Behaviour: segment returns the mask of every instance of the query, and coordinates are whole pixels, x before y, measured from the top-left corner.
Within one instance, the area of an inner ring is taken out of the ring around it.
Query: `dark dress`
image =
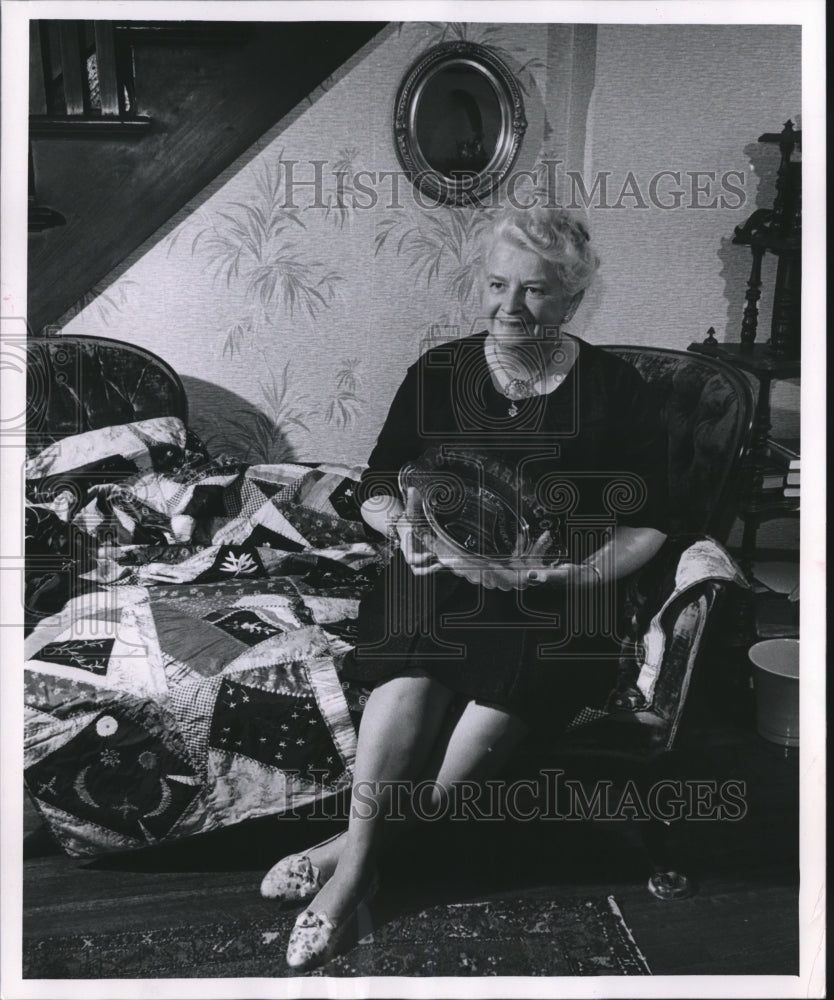
[[[667,530],[666,432],[641,377],[630,364],[575,337],[579,353],[564,382],[549,394],[517,402],[517,414],[510,416],[510,401],[494,386],[484,355],[485,332],[430,349],[409,370],[396,395],[365,472],[359,493],[386,491],[399,498],[398,474],[403,465],[442,445],[483,452],[522,472],[528,484],[554,473],[566,473],[573,488],[550,497],[562,537],[574,562],[594,552],[614,524]],[[560,732],[584,705],[600,705],[614,685],[616,672],[615,610],[597,588],[582,588],[580,599],[564,587],[538,586],[510,592],[482,588],[446,571],[416,578],[398,551],[359,608],[359,642],[347,673],[364,680],[382,679],[414,666],[427,671],[460,695],[508,708],[535,729]]]

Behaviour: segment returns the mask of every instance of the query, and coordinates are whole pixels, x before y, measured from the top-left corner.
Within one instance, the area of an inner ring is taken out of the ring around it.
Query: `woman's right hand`
[[[407,493],[406,508],[395,524],[401,550],[406,561],[414,574],[420,576],[432,574],[443,568],[434,549],[431,532],[425,520],[422,509],[422,503],[418,490],[414,487],[409,487]]]

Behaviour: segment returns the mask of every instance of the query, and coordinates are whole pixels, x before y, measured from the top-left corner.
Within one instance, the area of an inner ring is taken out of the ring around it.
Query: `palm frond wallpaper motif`
[[[398,199],[379,178],[400,173],[392,133],[393,104],[401,78],[419,54],[439,42],[460,38],[487,45],[511,66],[527,96],[545,91],[544,33],[535,25],[415,22],[391,27],[382,43],[344,75],[328,78],[300,104],[290,125],[278,129],[235,169],[109,287],[93,290],[72,312],[74,330],[138,341],[158,353],[183,374],[224,391],[217,406],[201,395],[191,413],[209,445],[251,462],[314,461],[362,462],[367,459],[396,388],[428,337],[448,339],[469,332],[478,312],[481,239],[496,208],[425,206],[413,198],[409,181],[401,175]]]
[[[335,424],[340,430],[351,426],[361,411],[365,401],[358,393],[361,383],[361,377],[358,372],[362,360],[354,358],[342,362],[343,367],[336,373],[335,384],[335,391],[327,407],[324,419],[327,424]]]
[[[68,311],[63,318],[64,324],[88,309],[91,316],[102,323],[108,323],[130,306],[132,294],[137,285],[137,281],[127,278],[122,278],[108,287],[106,281],[99,282],[95,285],[77,302]]]
[[[356,192],[354,181],[357,170],[356,161],[359,155],[359,149],[355,147],[347,147],[339,150],[334,160],[332,173],[336,179],[336,191],[328,195],[325,212],[325,218],[332,218],[334,223],[339,229],[343,229],[349,222],[355,212]]]
[[[290,360],[287,361],[279,374],[268,368],[270,380],[258,382],[260,410],[242,409],[225,415],[225,421],[211,436],[207,443],[219,450],[233,454],[248,462],[257,463],[278,463],[294,458],[294,450],[287,437],[294,429],[310,434],[308,422],[315,411],[305,394],[294,392]]]
[[[447,299],[454,304],[454,312],[464,315],[477,303],[478,279],[482,263],[481,242],[495,213],[495,209],[449,206],[441,212],[437,211],[413,218],[405,218],[402,213],[385,217],[379,222],[373,249],[378,254],[393,247],[397,255],[405,259],[417,279],[424,280],[428,290],[439,284]]]
[[[275,160],[261,163],[254,173],[253,198],[247,202],[229,202],[211,213],[199,211],[168,242],[169,255],[187,228],[191,230],[190,253],[203,261],[214,280],[228,289],[237,281],[243,284],[245,297],[255,306],[252,314],[236,322],[227,335],[223,350],[232,353],[239,349],[244,338],[255,334],[258,328],[282,312],[293,318],[300,313],[314,320],[333,301],[343,277],[311,253],[297,235],[307,227],[286,188],[286,170],[280,154]]]
[[[224,357],[228,354],[230,358],[234,358],[236,354],[241,354],[245,343],[254,337],[254,324],[252,316],[248,315],[236,320],[227,330],[222,351]]]

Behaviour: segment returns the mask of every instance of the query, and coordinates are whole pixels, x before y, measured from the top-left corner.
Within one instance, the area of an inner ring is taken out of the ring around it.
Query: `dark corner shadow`
[[[254,464],[292,461],[295,457],[293,449],[280,425],[281,421],[266,413],[251,402],[222,386],[190,376],[181,376],[189,406],[189,426],[206,445],[213,456],[225,453]]]

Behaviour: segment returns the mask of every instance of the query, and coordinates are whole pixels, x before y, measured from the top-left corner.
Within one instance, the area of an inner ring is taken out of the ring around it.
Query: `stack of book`
[[[796,499],[800,498],[800,466],[799,439],[778,440],[770,439],[767,445],[767,465],[763,478],[762,489],[781,489],[785,498]]]
[[[785,486],[783,490],[783,495],[788,498],[799,498],[800,494],[800,482],[799,480],[800,474],[799,459],[792,461],[790,468],[785,479]]]

